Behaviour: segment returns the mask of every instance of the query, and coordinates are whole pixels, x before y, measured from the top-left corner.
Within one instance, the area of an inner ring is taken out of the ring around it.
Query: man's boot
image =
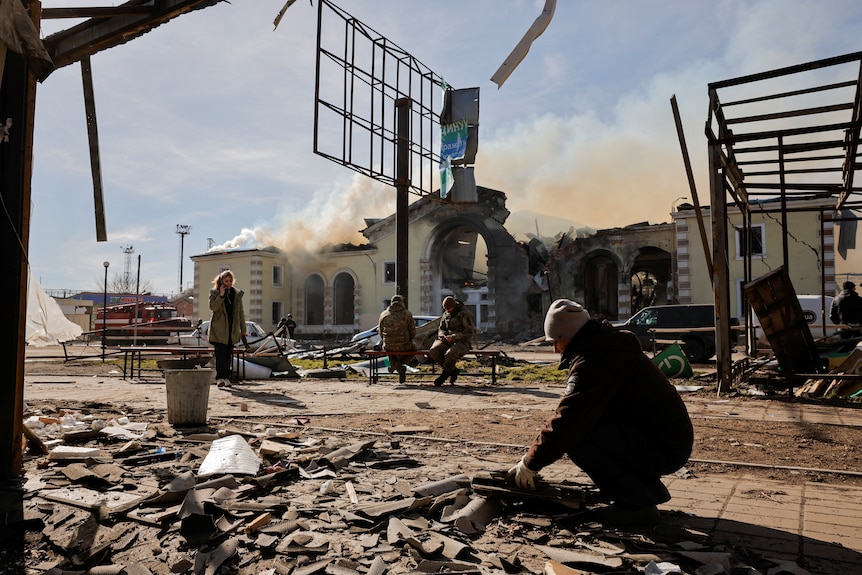
[[[450,372],[450,376],[449,381],[450,384],[454,384],[461,370],[460,369],[456,367],[454,370]]]
[[[647,488],[650,494],[654,499],[656,504],[664,503],[670,500],[671,496],[666,487],[660,479],[657,479],[656,481],[650,484]]]
[[[406,367],[402,365],[399,368],[399,383],[405,383],[406,377]]]
[[[450,376],[450,372],[444,371],[434,380],[434,386],[441,386],[446,380]]]

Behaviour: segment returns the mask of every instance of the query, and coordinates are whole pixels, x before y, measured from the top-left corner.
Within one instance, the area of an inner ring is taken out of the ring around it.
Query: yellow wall
[[[821,262],[819,256],[821,247],[819,212],[788,212],[787,225],[791,232],[788,236],[788,266],[790,278],[797,294],[821,294]],[[692,303],[711,303],[714,299],[711,275],[707,269],[701,238],[693,210],[683,210],[674,214],[678,230],[677,238],[679,242],[679,226],[682,221],[688,226],[687,239],[688,245],[678,247],[678,251],[687,250],[689,258]],[[752,216],[752,227],[762,223],[765,235],[765,257],[752,259],[751,279],[755,279],[783,265],[781,214],[754,214]],[[729,232],[728,264],[731,281],[731,308],[736,316],[740,315],[738,281],[744,278],[744,261],[737,257],[737,235],[732,228]],[[826,295],[834,295],[835,289],[834,272],[834,244],[830,235],[831,223],[826,224]],[[703,208],[703,215],[707,229],[710,257],[712,257],[712,236],[709,208]],[[743,224],[738,209],[729,209],[728,217],[734,228]],[[819,205],[807,201],[803,205],[809,207]]]

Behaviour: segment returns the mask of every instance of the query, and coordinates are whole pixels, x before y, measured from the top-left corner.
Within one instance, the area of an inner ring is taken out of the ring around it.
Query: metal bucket
[[[188,426],[205,425],[207,421],[207,412],[210,387],[214,379],[215,373],[214,369],[169,369],[164,371],[165,375],[167,403],[167,413],[169,423],[180,426]]]

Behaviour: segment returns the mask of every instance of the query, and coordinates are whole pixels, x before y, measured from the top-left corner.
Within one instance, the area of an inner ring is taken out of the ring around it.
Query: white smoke
[[[336,186],[325,192],[318,192],[307,206],[300,213],[281,206],[272,225],[252,228],[243,228],[240,234],[222,244],[210,248],[209,252],[274,247],[295,257],[314,255],[327,246],[346,243],[361,244],[366,241],[361,232],[365,217],[386,217],[395,211],[395,189],[357,173],[353,175],[350,185],[346,189]]]

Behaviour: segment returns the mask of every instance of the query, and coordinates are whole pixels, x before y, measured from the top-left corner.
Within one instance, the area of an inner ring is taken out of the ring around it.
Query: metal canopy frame
[[[840,221],[837,211],[862,209],[862,188],[854,184],[859,166],[859,143],[862,124],[862,51],[844,55],[709,84],[709,108],[705,131],[708,142],[714,267],[713,271],[716,314],[719,393],[731,385],[730,278],[727,250],[731,226],[727,213],[729,205],[735,205],[741,212],[745,241],[749,237],[752,213],[772,212],[779,214],[782,227],[784,267],[789,271],[788,250],[788,212],[801,210],[798,205],[788,206],[788,200],[811,199],[801,211],[820,211],[821,235],[820,255],[825,258],[824,227],[826,221]],[[750,282],[751,264],[750,250],[744,249],[745,280]],[[821,289],[834,277],[827,278],[821,264]],[[751,314],[749,310],[745,320],[751,334]],[[770,200],[774,208],[765,206],[763,200]]]

